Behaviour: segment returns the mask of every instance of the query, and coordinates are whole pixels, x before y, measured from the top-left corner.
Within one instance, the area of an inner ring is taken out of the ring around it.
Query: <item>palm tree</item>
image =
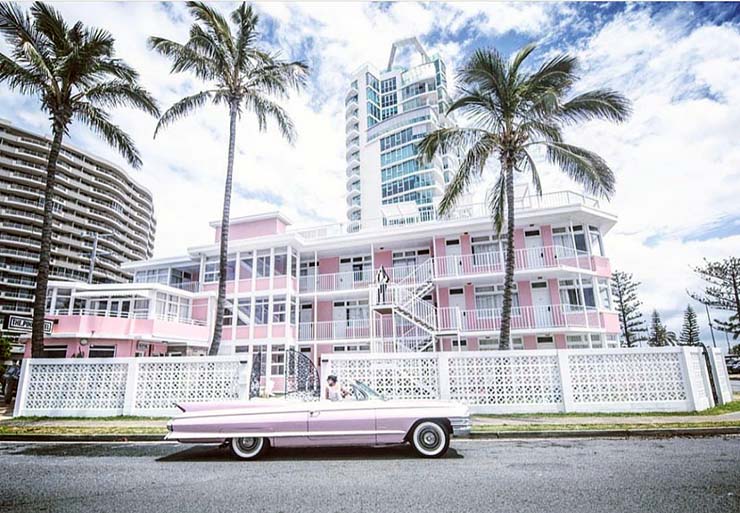
[[[542,187],[532,152],[536,147],[544,148],[546,159],[592,193],[609,197],[613,193],[615,184],[614,174],[603,159],[591,151],[563,142],[563,127],[594,119],[604,119],[616,122],[626,121],[630,113],[630,102],[619,93],[604,89],[593,90],[568,97],[576,80],[577,58],[566,54],[555,56],[531,72],[523,70],[523,64],[535,49],[536,45],[528,45],[519,50],[508,63],[496,50],[482,49],[476,51],[458,72],[459,95],[447,110],[447,114],[458,113],[469,123],[468,127],[442,128],[428,134],[419,144],[419,160],[429,162],[437,155],[459,155],[459,166],[438,206],[441,216],[451,211],[464,192],[481,176],[489,160],[497,161],[499,168],[497,179],[488,189],[486,199],[496,232],[500,233],[506,220],[505,282],[500,335],[500,350],[509,348],[514,264],[514,173],[529,173],[535,191],[541,195]]]
[[[172,60],[171,73],[190,72],[207,84],[206,89],[181,99],[169,108],[161,117],[155,131],[155,138],[158,131],[209,102],[227,107],[229,112],[229,142],[220,237],[219,280],[215,325],[209,355],[218,354],[222,333],[225,296],[230,211],[236,131],[236,123],[245,110],[255,115],[260,131],[266,130],[268,118],[274,121],[284,137],[291,143],[296,139],[294,125],[284,109],[275,100],[287,98],[291,89],[299,89],[305,85],[308,67],[303,63],[283,61],[279,55],[259,48],[257,44],[259,18],[250,6],[243,3],[230,14],[231,21],[235,26],[233,31],[226,19],[215,10],[201,2],[187,2],[188,9],[195,21],[190,29],[188,42],[182,44],[159,37],[149,37],[150,48]]]
[[[48,114],[51,123],[52,141],[47,162],[42,233],[32,321],[32,357],[43,357],[43,329],[50,259],[53,211],[56,177],[56,166],[63,139],[73,121],[81,122],[121,153],[132,167],[139,168],[143,162],[130,136],[110,120],[107,108],[122,106],[134,107],[155,116],[160,114],[155,100],[138,82],[138,73],[123,61],[115,57],[113,36],[102,29],[86,27],[79,21],[70,27],[55,9],[41,2],[35,2],[26,13],[15,3],[0,3],[0,32],[8,44],[9,55],[0,52],[0,81],[23,94],[40,97],[42,111]]]

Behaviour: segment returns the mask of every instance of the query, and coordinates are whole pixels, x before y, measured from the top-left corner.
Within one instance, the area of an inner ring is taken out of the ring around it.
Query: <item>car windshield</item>
[[[364,383],[356,380],[353,386],[354,395],[356,400],[386,400],[383,396],[370,387]]]

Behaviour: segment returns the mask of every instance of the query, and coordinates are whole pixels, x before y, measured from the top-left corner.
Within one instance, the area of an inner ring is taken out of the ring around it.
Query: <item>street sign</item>
[[[30,333],[32,330],[32,318],[16,316],[10,316],[8,318],[6,330],[10,332],[19,333]],[[48,335],[52,333],[53,321],[49,320],[44,320],[44,334]]]

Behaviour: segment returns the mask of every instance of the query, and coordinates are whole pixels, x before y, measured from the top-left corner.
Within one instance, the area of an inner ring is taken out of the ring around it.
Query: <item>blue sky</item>
[[[620,90],[634,101],[635,115],[621,127],[594,122],[567,133],[570,139],[603,155],[618,175],[617,194],[605,208],[619,215],[619,224],[605,239],[614,267],[634,273],[640,281],[646,319],[652,307],[659,309],[673,330],[680,330],[680,315],[689,300],[685,291],[700,286],[690,269],[702,260],[740,254],[740,128],[740,3],[558,3],[552,2],[408,3],[258,3],[265,43],[287,57],[304,59],[313,70],[310,87],[286,103],[299,130],[299,140],[292,148],[273,131],[262,135],[248,119],[239,125],[233,215],[242,215],[267,210],[284,210],[297,224],[342,221],[344,214],[344,135],[343,100],[350,73],[363,62],[384,66],[393,40],[417,35],[431,53],[440,53],[452,71],[476,47],[493,46],[507,54],[526,43],[537,42],[539,60],[565,50],[581,58],[582,88],[609,87]],[[132,134],[144,157],[144,168],[133,175],[154,192],[158,221],[156,256],[180,254],[189,246],[213,240],[207,222],[219,217],[227,135],[226,112],[211,107],[152,139],[155,120],[133,111],[114,111],[114,119]],[[183,4],[76,2],[57,3],[64,16],[108,29],[116,38],[119,55],[141,71],[142,81],[166,106],[199,87],[192,77],[168,75],[169,64],[146,49],[146,36],[160,35],[184,41],[188,17]],[[48,133],[47,121],[33,99],[19,97],[0,85],[0,116],[26,128]],[[84,128],[72,127],[69,141],[120,164],[122,160]],[[557,172],[542,163],[546,191],[576,187]],[[236,4],[221,2],[224,12]]]

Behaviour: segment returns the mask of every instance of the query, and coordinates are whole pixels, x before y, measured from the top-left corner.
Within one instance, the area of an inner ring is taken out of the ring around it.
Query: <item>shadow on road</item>
[[[381,447],[299,448],[271,448],[260,461],[326,461],[363,459],[368,460],[388,460],[421,459],[410,446]],[[227,461],[242,462],[232,454],[227,447],[204,446],[194,446],[184,450],[158,458],[158,462],[209,461]],[[451,447],[443,459],[455,459],[464,457]]]

